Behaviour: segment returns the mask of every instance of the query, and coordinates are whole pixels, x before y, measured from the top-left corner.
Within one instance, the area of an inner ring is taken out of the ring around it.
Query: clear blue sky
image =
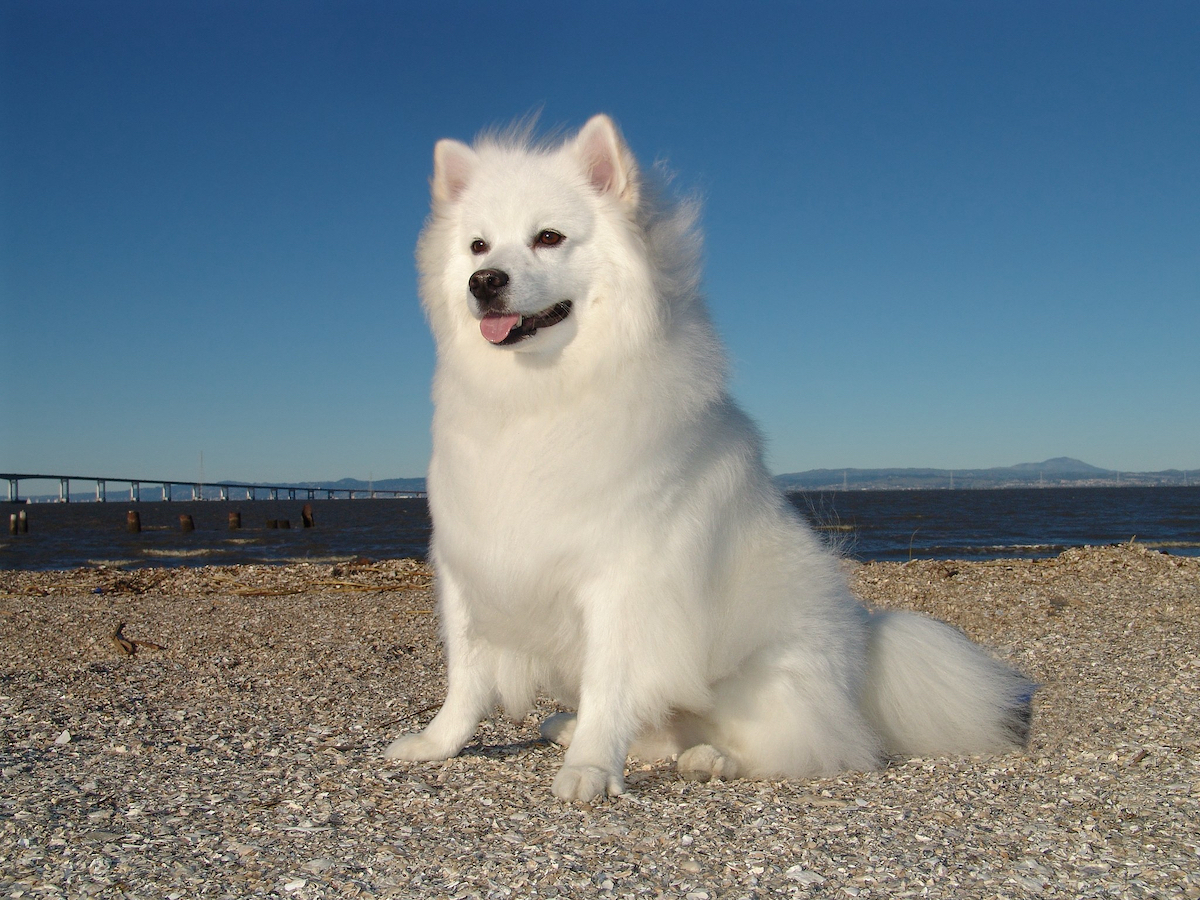
[[[705,197],[708,297],[735,366],[734,393],[766,432],[771,469],[905,466],[984,467],[1069,455],[1121,471],[1200,466],[1200,4],[1193,2],[709,2],[649,3],[159,2],[0,1],[0,470],[194,479],[202,451],[209,479],[289,480],[423,475],[427,460],[432,345],[416,297],[412,248],[425,213],[432,144],[539,110],[544,126],[576,128],[598,110],[613,114],[642,161],[667,160],[681,189]]]

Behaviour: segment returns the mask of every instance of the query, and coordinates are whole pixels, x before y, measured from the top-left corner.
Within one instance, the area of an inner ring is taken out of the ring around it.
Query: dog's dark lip
[[[541,328],[546,328],[559,323],[568,317],[572,308],[572,300],[565,300],[558,303],[541,313],[533,316],[525,316],[518,325],[514,327],[506,338],[494,346],[510,346],[532,336]]]

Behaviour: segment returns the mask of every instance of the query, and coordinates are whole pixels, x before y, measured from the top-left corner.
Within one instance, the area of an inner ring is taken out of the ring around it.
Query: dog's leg
[[[624,565],[581,589],[577,599],[583,618],[584,657],[580,682],[578,711],[571,734],[561,733],[571,742],[552,788],[558,798],[589,801],[599,796],[624,793],[624,763],[636,737],[650,729],[646,750],[675,752],[698,742],[692,717],[671,718],[670,709],[706,709],[712,700],[702,664],[706,648],[703,622],[690,602],[697,590],[677,577],[680,568],[663,564],[656,548],[643,560],[631,554]],[[659,584],[649,576],[657,572],[664,574]]]
[[[614,796],[624,792],[624,766],[629,746],[638,729],[637,697],[645,695],[633,666],[638,654],[623,624],[627,600],[626,585],[610,584],[595,586],[581,598],[584,606],[586,656],[583,668],[578,711],[572,733],[566,736],[570,742],[562,767],[553,782],[552,791],[559,799],[590,801],[605,795]]]
[[[485,644],[468,636],[465,610],[461,595],[452,578],[439,570],[440,607],[447,655],[448,677],[447,696],[439,712],[422,732],[403,736],[393,741],[384,752],[385,758],[415,761],[441,760],[456,755],[469,741],[480,721],[495,703],[496,660],[494,652]]]
[[[604,795],[615,796],[624,793],[624,764],[632,728],[621,724],[621,712],[603,711],[602,707],[611,703],[612,697],[606,696],[605,686],[596,691],[584,690],[578,719],[562,767],[553,781],[552,791],[559,799],[590,801]]]

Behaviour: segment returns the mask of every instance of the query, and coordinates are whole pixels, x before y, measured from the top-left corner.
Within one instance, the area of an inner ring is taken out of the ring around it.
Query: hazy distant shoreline
[[[1103,469],[1070,457],[1060,457],[1037,463],[1023,463],[1012,466],[970,469],[908,468],[824,468],[776,475],[773,482],[784,491],[890,490],[967,490],[1041,487],[1050,488],[1123,487],[1186,487],[1200,484],[1200,469],[1172,469],[1153,472],[1128,472]],[[425,480],[422,476],[363,481],[347,477],[334,481],[310,481],[289,483],[296,490],[333,491],[362,493],[398,491],[425,492]],[[56,482],[54,493],[36,493],[23,489],[21,502],[59,502]],[[71,502],[89,502],[96,499],[81,487],[73,494]],[[230,481],[225,483],[265,490],[267,482]],[[202,493],[202,499],[219,499],[216,487]],[[114,488],[110,502],[124,502],[122,493]],[[139,479],[144,486],[160,484],[160,479]],[[185,478],[173,481],[178,491],[188,484]],[[74,481],[85,486],[91,478],[71,476]],[[117,484],[125,483],[124,479],[107,478],[103,480]],[[190,499],[177,494],[171,502]]]
[[[1060,457],[1037,463],[1024,463],[1012,466],[977,469],[899,468],[871,469],[819,469],[776,475],[775,482],[786,491],[953,489],[995,489],[1041,487],[1088,487],[1159,486],[1180,487],[1200,484],[1200,469],[1188,470],[1173,469],[1155,472],[1122,472],[1099,468],[1073,458]]]

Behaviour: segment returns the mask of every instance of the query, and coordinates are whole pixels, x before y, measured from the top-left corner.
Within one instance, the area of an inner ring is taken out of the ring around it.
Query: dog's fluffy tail
[[[886,754],[912,756],[998,752],[1024,746],[1029,735],[1032,697],[1036,686],[1010,667],[990,657],[955,628],[933,619],[909,612],[873,612],[870,622],[868,678],[864,693],[864,711],[882,739]]]

